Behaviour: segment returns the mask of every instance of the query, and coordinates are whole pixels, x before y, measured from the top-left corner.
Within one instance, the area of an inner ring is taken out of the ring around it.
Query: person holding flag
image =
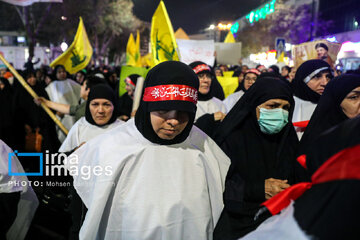
[[[57,80],[49,84],[46,88],[48,94],[51,101],[64,104],[74,105],[78,104],[80,93],[80,85],[76,82],[67,78],[67,72],[73,74],[85,68],[91,60],[93,50],[88,39],[84,25],[81,16],[76,35],[74,40],[70,47],[61,55],[50,64],[51,67],[55,67],[55,75]],[[61,116],[61,121],[67,129],[70,129],[75,122],[75,118],[66,114],[65,116]],[[60,131],[58,131],[58,137],[61,142],[67,137]]]

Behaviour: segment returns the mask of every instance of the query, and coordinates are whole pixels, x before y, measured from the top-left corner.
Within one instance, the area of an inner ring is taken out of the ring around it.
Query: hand
[[[268,199],[269,199],[290,186],[291,185],[287,184],[288,180],[283,180],[271,178],[265,180],[265,198]]]
[[[123,121],[127,121],[129,118],[129,117],[125,115],[122,115],[117,118]]]
[[[219,112],[214,113],[214,120],[217,121],[222,121],[225,117],[227,115],[223,113],[219,111]]]
[[[64,116],[64,114],[60,112],[56,112],[56,116],[57,115],[61,118],[65,117]]]
[[[39,98],[34,98],[35,105],[36,103],[39,107],[41,104],[42,103],[46,105],[47,101],[48,100],[43,97],[37,97]]]

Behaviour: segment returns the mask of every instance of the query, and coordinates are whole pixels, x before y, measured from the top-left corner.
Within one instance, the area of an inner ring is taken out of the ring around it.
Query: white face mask
[[[262,132],[266,134],[275,134],[281,131],[283,128],[288,122],[288,117],[289,113],[288,111],[281,108],[271,109],[260,108],[260,116],[258,120],[259,125]]]

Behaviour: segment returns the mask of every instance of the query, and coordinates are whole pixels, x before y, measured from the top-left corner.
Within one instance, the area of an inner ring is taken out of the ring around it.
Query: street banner
[[[336,43],[330,42],[326,40],[320,40],[316,41],[308,42],[293,46],[292,51],[292,57],[294,61],[294,67],[297,68],[304,62],[311,59],[322,59],[327,62],[328,62],[331,67],[333,67],[337,57],[338,52],[340,51],[341,45],[340,43]]]
[[[237,43],[215,43],[216,59],[217,63],[219,64],[232,65],[238,65],[239,63],[239,59],[241,59],[241,43],[239,42]]]
[[[151,50],[153,57],[154,64],[156,65],[161,62],[173,60],[174,61],[179,61],[180,57],[178,51],[178,49],[174,34],[173,28],[163,1],[160,2],[152,18],[151,32],[150,37],[151,46]]]
[[[32,3],[41,2],[56,2],[61,3],[64,1],[60,0],[2,0],[0,1],[6,2],[10,4],[21,6],[28,6],[34,4]]]
[[[71,74],[73,74],[85,68],[89,63],[91,59],[93,53],[93,49],[89,41],[83,22],[82,18],[80,16],[80,22],[73,42],[67,50],[53,61],[50,65],[53,69],[57,65],[63,65],[67,71]]]
[[[209,65],[213,67],[215,59],[214,54],[214,41],[212,40],[190,40],[176,39],[180,51],[181,57],[181,61],[187,64],[189,64],[195,61],[200,61],[204,62]]]

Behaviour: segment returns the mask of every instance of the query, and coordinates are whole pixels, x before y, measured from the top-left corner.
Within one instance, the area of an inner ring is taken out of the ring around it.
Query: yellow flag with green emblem
[[[89,41],[83,22],[82,18],[80,16],[80,21],[74,40],[68,49],[62,54],[53,61],[50,65],[50,67],[54,67],[57,65],[64,65],[65,69],[71,74],[73,74],[85,68],[89,63],[91,59],[93,53],[93,49]]]
[[[137,49],[136,44],[132,33],[130,33],[130,34],[127,45],[126,52],[126,65],[131,66],[136,66],[136,58],[135,60]]]
[[[137,31],[137,35],[135,44],[136,46],[135,60],[137,68],[138,67],[142,67],[142,64],[140,50],[140,34],[138,29]]]
[[[155,65],[164,61],[168,61],[172,60],[175,61],[179,61],[180,57],[178,51],[178,47],[175,38],[173,28],[163,1],[160,2],[152,18],[151,35],[150,34],[151,47],[153,59]]]
[[[232,31],[229,31],[224,41],[224,43],[235,43],[236,42],[234,37],[232,33],[230,32]]]

